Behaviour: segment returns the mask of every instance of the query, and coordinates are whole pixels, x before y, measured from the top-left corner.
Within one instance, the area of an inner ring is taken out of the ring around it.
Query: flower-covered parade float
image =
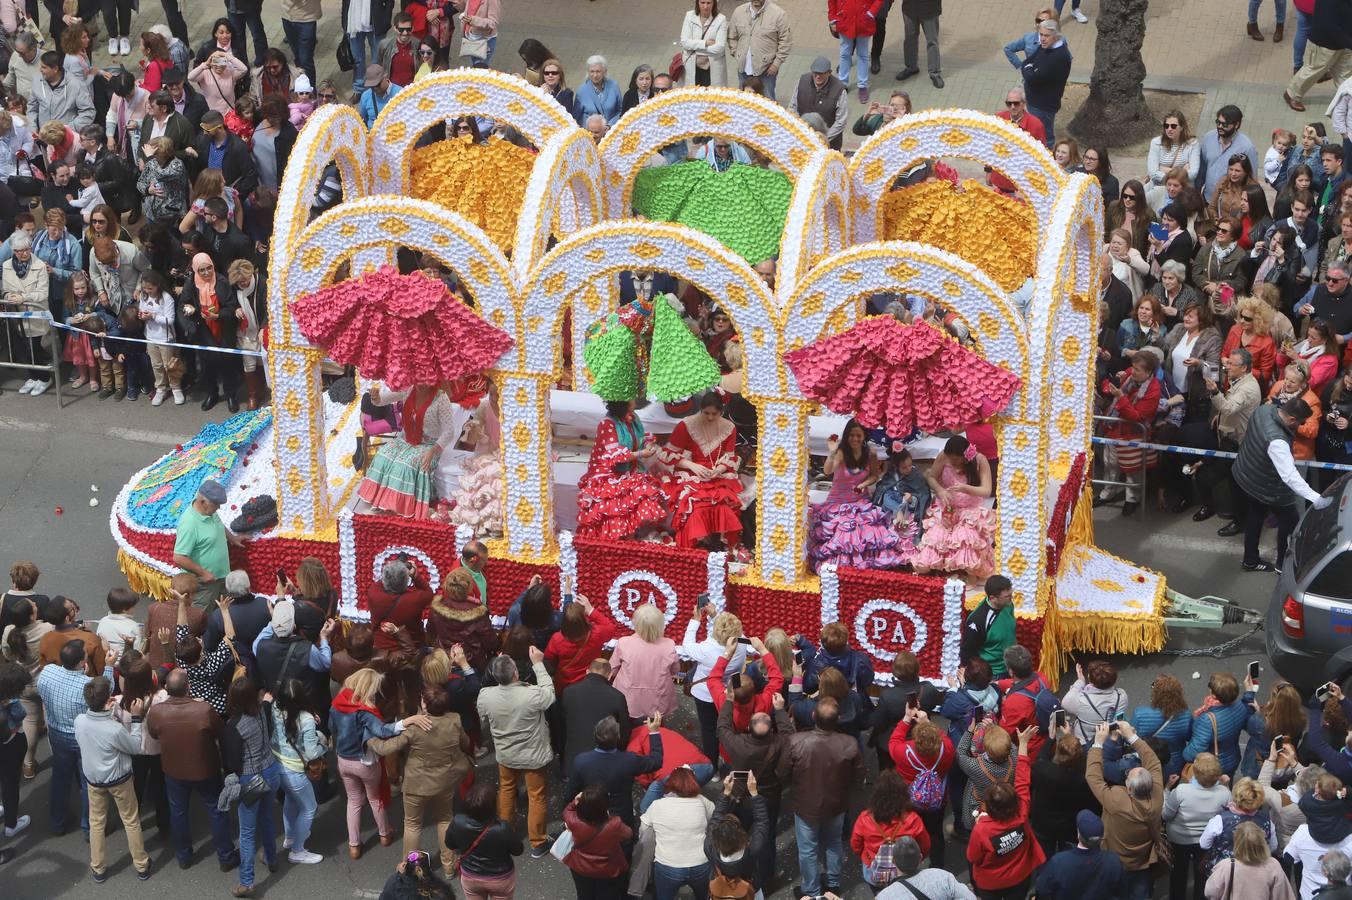
[[[488,606],[499,617],[536,574],[562,595],[580,591],[626,632],[636,604],[656,602],[678,640],[703,593],[758,635],[775,626],[814,637],[825,623],[842,621],[884,674],[898,650],[913,650],[928,678],[957,670],[962,612],[979,598],[979,584],[955,574],[808,565],[809,518],[820,459],[851,416],[897,445],[926,432],[989,424],[999,449],[991,560],[1013,583],[1019,639],[1054,665],[1068,649],[1146,651],[1163,646],[1163,577],[1095,548],[1087,489],[1102,197],[1091,177],[1062,173],[1045,149],[1003,121],[972,111],[938,110],[899,118],[868,140],[849,162],[780,106],[748,93],[700,87],[670,91],[628,112],[598,145],[539,90],[503,73],[463,69],[422,79],[394,98],[369,132],[350,109],[322,107],[302,131],[282,183],[269,276],[273,407],[217,423],[131,477],[110,513],[121,566],[135,589],[166,597],[177,514],[207,476],[228,485],[225,521],[251,538],[232,557],[267,594],[277,571],[314,555],[335,575],[344,617],[365,619],[366,594],[386,561],[402,553],[420,561],[435,588],[473,538],[487,542]],[[743,524],[738,548],[578,536],[573,454],[594,454],[603,419],[618,415],[619,467],[670,461],[679,416],[660,401],[732,377],[753,418],[754,441],[741,441],[727,476],[742,484]],[[733,324],[737,352],[721,374],[687,338],[676,294],[698,290]],[[1019,199],[942,176],[915,184],[908,174],[936,159],[961,159],[997,169]],[[473,150],[449,128],[460,116],[510,127],[530,149]],[[943,310],[943,317],[907,324],[868,315],[880,295]],[[312,219],[309,212],[323,171],[332,161],[342,174],[344,202]],[[456,175],[479,153],[502,154],[501,185]],[[631,294],[655,272],[681,287],[670,297]],[[389,433],[369,441],[373,415],[397,397]],[[349,367],[356,383],[323,384],[325,360]],[[989,241],[973,211],[998,221],[1009,239]],[[654,164],[683,142],[698,149],[673,165]],[[728,211],[757,219],[740,233]]]

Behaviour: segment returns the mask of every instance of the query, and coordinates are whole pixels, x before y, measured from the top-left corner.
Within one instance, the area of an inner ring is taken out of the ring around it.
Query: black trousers
[[[1244,537],[1244,563],[1254,564],[1260,561],[1259,546],[1265,520],[1270,513],[1278,518],[1276,564],[1280,568],[1285,558],[1290,537],[1299,521],[1299,514],[1294,504],[1280,505],[1271,505],[1249,496],[1246,499],[1246,509]]]
[[[700,730],[700,749],[716,768],[720,765],[719,748],[717,734],[718,710],[712,702],[708,702],[695,698],[695,704]]]
[[[183,15],[179,8],[178,0],[161,0],[166,23],[170,29],[173,36],[190,46],[189,32]]]
[[[132,11],[132,0],[101,0],[101,9],[107,37],[130,37],[130,26]]]
[[[1203,900],[1204,895],[1205,879],[1201,877],[1200,865],[1202,857],[1202,851],[1199,844],[1180,844],[1170,841],[1173,851],[1173,861],[1169,876],[1169,900]],[[1192,881],[1192,890],[1188,891],[1188,884],[1190,877]]]
[[[205,390],[206,396],[222,396],[218,391],[218,383],[225,399],[236,395],[242,374],[240,357],[230,354],[202,350],[197,353],[198,377]]]
[[[882,49],[886,39],[886,20],[895,0],[884,0],[875,21],[875,31],[870,50],[871,62],[878,65],[881,61]]]
[[[626,875],[608,879],[594,878],[580,875],[573,870],[572,877],[575,885],[577,900],[624,900],[627,891],[628,879]]]
[[[1004,888],[988,890],[976,888],[975,893],[982,900],[1025,900],[1030,886],[1031,877],[1016,885]]]
[[[916,810],[924,824],[930,839],[930,867],[935,868],[943,868],[945,853],[945,835],[943,825],[946,810],[942,807],[937,810]]]
[[[139,755],[132,756],[134,787],[142,815],[144,818],[147,790],[153,803],[156,819],[156,830],[165,836],[171,832],[171,814],[168,800],[167,789],[159,754]]]
[[[11,829],[16,826],[19,813],[21,770],[28,746],[26,735],[19,729],[8,742],[0,745],[0,801],[4,807],[4,826]]]

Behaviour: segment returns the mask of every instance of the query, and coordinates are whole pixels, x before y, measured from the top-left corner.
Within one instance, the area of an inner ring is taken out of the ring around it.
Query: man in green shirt
[[[488,602],[488,588],[484,571],[488,558],[488,550],[485,544],[478,540],[471,540],[462,549],[460,557],[460,564],[470,575],[476,587],[477,595],[476,599],[482,604],[486,606]]]
[[[985,597],[967,617],[964,624],[961,645],[961,658],[964,664],[971,658],[979,656],[990,664],[995,677],[1004,677],[1007,673],[1003,656],[1005,649],[1014,644],[1016,627],[1013,606],[1012,584],[1006,576],[996,574],[988,578],[985,585]]]
[[[194,605],[208,611],[214,608],[223,591],[225,576],[230,572],[229,546],[243,546],[243,540],[229,531],[217,515],[217,511],[226,501],[226,489],[215,480],[207,480],[202,483],[192,504],[184,511],[178,523],[172,561],[182,570],[194,574],[199,580],[199,588],[194,597]]]

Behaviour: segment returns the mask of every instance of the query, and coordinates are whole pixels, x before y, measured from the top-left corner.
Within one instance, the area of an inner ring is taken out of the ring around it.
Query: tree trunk
[[[1141,52],[1145,33],[1145,16],[1150,0],[1101,0],[1096,26],[1095,63],[1091,78],[1089,95],[1071,122],[1070,131],[1083,143],[1115,147],[1132,143],[1155,131],[1155,118],[1145,100],[1142,87],[1146,72]]]

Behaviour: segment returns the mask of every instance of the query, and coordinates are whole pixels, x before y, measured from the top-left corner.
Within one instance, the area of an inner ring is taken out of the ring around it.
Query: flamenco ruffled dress
[[[504,517],[503,496],[503,471],[498,453],[494,451],[474,454],[465,465],[458,490],[454,492],[454,506],[449,513],[449,523],[456,525],[466,525],[472,528],[476,535],[502,533]]]
[[[947,505],[935,497],[925,519],[920,546],[910,561],[917,572],[961,572],[971,579],[983,579],[995,570],[993,544],[996,522],[994,511],[984,505],[980,498],[964,493],[950,493]],[[946,489],[958,484],[967,484],[966,479],[949,466],[940,475]]]
[[[825,563],[863,569],[889,569],[907,565],[909,552],[886,513],[858,491],[858,486],[870,475],[867,468],[854,470],[842,465],[835,470],[831,490],[825,502],[813,506],[810,511],[810,540],[809,555],[814,573]]]
[[[644,447],[645,439],[642,423],[632,414],[626,422],[607,417],[600,423],[587,470],[578,485],[578,508],[577,537],[612,540],[629,539],[641,525],[666,519],[665,497],[658,481],[641,469],[634,453]]]
[[[741,533],[741,482],[733,475],[701,479],[674,467],[680,460],[688,460],[711,469],[721,466],[726,470],[736,471],[737,461],[735,428],[729,420],[720,419],[720,433],[710,444],[702,444],[694,437],[684,421],[677,424],[664,451],[665,460],[673,467],[672,475],[662,483],[672,510],[672,524],[678,546],[692,548],[711,535],[722,535],[729,546],[737,543]]]

